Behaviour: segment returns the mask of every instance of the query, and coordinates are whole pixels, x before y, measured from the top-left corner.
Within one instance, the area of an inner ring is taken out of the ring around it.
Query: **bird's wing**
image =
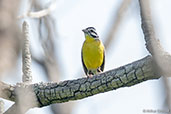
[[[101,66],[100,65],[100,70],[103,71],[104,71],[105,59],[105,49],[103,52],[103,62]]]
[[[83,56],[83,47],[81,51],[81,56],[83,68],[86,75],[88,74],[88,71],[84,63]]]

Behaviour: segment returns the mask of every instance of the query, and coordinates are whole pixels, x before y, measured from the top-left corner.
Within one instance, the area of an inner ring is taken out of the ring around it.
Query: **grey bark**
[[[60,103],[67,102],[72,100],[76,100],[81,99],[101,93],[113,90],[124,87],[129,87],[147,80],[156,79],[160,78],[160,75],[156,73],[154,64],[153,59],[151,56],[146,56],[146,57],[142,59],[126,65],[100,74],[92,77],[93,78],[86,78],[88,77],[81,78],[74,80],[69,80],[58,83],[39,83],[30,85],[29,84],[27,88],[24,89],[25,93],[27,93],[27,89],[28,87],[28,93],[32,90],[37,100],[32,107],[41,107],[56,103]],[[13,101],[17,100],[16,99],[17,92],[14,91],[19,87],[15,86],[14,89],[10,89],[9,91],[10,95],[8,99]],[[25,104],[22,105],[26,105],[26,102]]]

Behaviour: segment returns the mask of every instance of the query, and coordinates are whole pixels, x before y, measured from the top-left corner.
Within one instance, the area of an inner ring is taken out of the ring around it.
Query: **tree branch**
[[[151,16],[150,8],[149,3],[149,1],[147,0],[139,0],[140,10],[141,19],[143,34],[144,32],[144,38],[146,42],[146,46],[147,50],[152,54],[150,55],[153,55],[155,62],[156,60],[156,65],[158,66],[158,70],[162,75],[167,76],[171,76],[170,65],[171,67],[171,55],[164,51],[164,50],[161,45],[159,40],[156,37],[152,21]]]
[[[18,16],[18,19],[27,18],[25,17],[35,18],[39,18],[43,17],[47,15],[56,8],[56,0],[53,0],[48,8],[35,12],[31,12],[29,8],[29,11],[22,15]]]
[[[32,82],[32,78],[31,65],[31,56],[30,49],[29,34],[29,26],[27,22],[25,21],[24,20],[23,27],[23,34],[24,38],[23,43],[24,41],[22,51],[22,64],[23,64],[22,68],[23,72],[22,81],[25,82],[29,83]]]
[[[170,68],[171,64],[171,55],[164,50],[161,45],[159,40],[156,37],[152,21],[151,16],[151,14],[149,0],[139,0],[140,10],[141,19],[143,34],[144,32],[144,38],[146,42],[146,47],[149,52],[153,55],[154,60],[158,70],[157,70],[161,75],[171,77],[171,72]],[[168,88],[167,91],[167,98],[170,102],[171,96]],[[165,86],[169,88],[168,83],[166,83],[167,82],[165,78]],[[168,105],[171,109],[171,105],[169,101],[168,104]]]
[[[34,103],[36,103],[35,101],[33,102],[31,101],[35,100],[35,96],[34,96],[35,94],[30,90],[32,89],[28,90],[27,85],[32,82],[31,65],[31,55],[29,47],[30,44],[29,39],[29,26],[27,22],[25,21],[24,20],[23,27],[23,38],[24,36],[22,51],[22,59],[23,67],[22,65],[23,74],[22,79],[23,83],[17,84],[16,88],[14,89],[15,97],[16,95],[15,99],[15,103],[3,114],[23,114],[28,111],[31,107],[35,105]],[[12,95],[12,94],[13,93],[9,94]],[[29,103],[26,102],[30,101],[29,102]],[[32,94],[29,93],[31,92]],[[23,105],[24,104],[26,105]]]
[[[12,90],[11,97],[13,97],[15,102],[4,114],[23,114],[27,112],[30,108],[37,107],[37,101],[34,91],[33,93],[33,89],[31,85],[28,85],[24,83],[19,83],[13,88],[15,88],[13,92]]]
[[[152,22],[151,15],[150,7],[148,1],[146,0],[142,1],[144,0],[139,0],[140,10],[141,20],[142,24],[141,26],[144,34],[144,38],[146,42],[146,46],[148,51],[153,55],[155,56],[156,54],[160,55],[162,55],[160,54],[164,52],[164,51],[161,45],[160,46],[160,41],[156,39],[156,37],[154,29]],[[158,52],[162,52],[160,53],[158,54]]]
[[[14,91],[14,87],[8,84],[4,83],[0,81],[0,98],[2,98],[12,101],[14,101],[14,97],[13,99],[12,94]]]
[[[35,104],[37,105],[32,105],[32,107],[36,106],[41,107],[49,105],[55,103],[59,103],[66,102],[72,100],[76,100],[85,98],[90,96],[109,91],[124,87],[129,87],[139,83],[148,80],[161,78],[160,77],[159,75],[155,73],[155,68],[153,65],[153,58],[150,56],[146,56],[146,57],[142,59],[126,65],[100,74],[92,77],[93,78],[81,78],[74,80],[69,80],[58,83],[44,83],[34,84],[28,85],[28,87],[23,89],[25,92],[28,91],[30,92],[30,87],[32,91],[36,96],[37,100]],[[18,92],[13,91],[9,99],[13,98],[12,100],[16,101],[16,97]],[[18,88],[17,85],[13,88]],[[22,104],[26,106],[27,103]],[[20,97],[22,97],[20,93]],[[25,96],[25,94],[22,95]]]

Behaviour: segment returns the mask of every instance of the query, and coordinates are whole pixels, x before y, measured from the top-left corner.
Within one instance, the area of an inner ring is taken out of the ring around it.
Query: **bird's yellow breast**
[[[84,43],[82,48],[83,60],[84,63],[88,70],[89,69],[96,69],[101,66],[103,62],[104,52],[104,47],[101,41],[98,39],[87,38]]]

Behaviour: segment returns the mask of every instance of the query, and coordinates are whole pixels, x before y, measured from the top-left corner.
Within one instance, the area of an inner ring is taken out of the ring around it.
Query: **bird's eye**
[[[91,32],[90,30],[90,35],[95,38],[96,38],[98,37],[97,33],[92,30]]]
[[[90,30],[90,32],[95,32],[92,30]]]
[[[97,34],[94,30],[90,30],[90,34],[91,33]]]

